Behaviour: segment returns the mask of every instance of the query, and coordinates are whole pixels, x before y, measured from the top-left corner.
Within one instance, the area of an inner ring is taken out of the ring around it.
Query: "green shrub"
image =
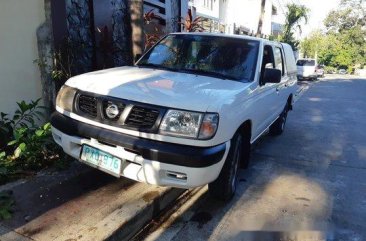
[[[324,72],[328,74],[337,73],[337,68],[330,66],[325,66],[324,70],[326,71]]]
[[[12,193],[11,191],[3,191],[1,192],[0,193],[0,220],[9,219],[10,219],[12,215],[13,209],[15,202],[13,198]]]
[[[19,177],[31,172],[31,173],[56,164],[57,166],[66,166],[63,164],[60,165],[60,162],[67,162],[67,157],[59,146],[55,144],[52,138],[51,127],[50,123],[41,124],[43,119],[42,106],[39,106],[39,100],[28,103],[24,102],[17,103],[18,107],[14,114],[13,118],[9,118],[9,114],[1,113],[0,126],[1,131],[7,143],[0,146],[0,184]]]

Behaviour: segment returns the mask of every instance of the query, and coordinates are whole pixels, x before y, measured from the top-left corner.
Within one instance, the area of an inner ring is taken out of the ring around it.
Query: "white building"
[[[223,0],[190,0],[188,4],[189,4],[189,7],[192,11],[193,17],[201,17],[202,19],[203,27],[207,30],[205,31],[214,32],[221,32],[220,27],[220,2]]]
[[[199,16],[205,18],[210,23],[208,29],[205,25],[206,30],[213,32],[222,32],[230,34],[238,33],[239,34],[256,35],[257,33],[259,21],[261,13],[261,0],[190,0],[189,4],[195,16]],[[266,0],[263,19],[262,30],[262,34],[266,37],[271,34],[272,22],[272,0]]]
[[[221,0],[222,3],[220,7],[220,19],[225,26],[225,33],[236,33],[239,31],[245,34],[254,35],[257,33],[259,21],[261,13],[261,0]],[[268,36],[271,34],[272,3],[272,0],[266,0],[263,19],[262,30],[262,34]]]

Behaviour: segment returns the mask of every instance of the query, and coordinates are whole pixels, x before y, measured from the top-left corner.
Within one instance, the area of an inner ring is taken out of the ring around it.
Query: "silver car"
[[[317,63],[315,59],[300,59],[298,60],[297,61],[297,76],[299,80],[302,79],[311,79],[316,80],[318,76],[316,69]]]

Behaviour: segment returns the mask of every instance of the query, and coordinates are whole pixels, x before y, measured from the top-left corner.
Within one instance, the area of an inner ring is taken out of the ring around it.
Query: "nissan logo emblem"
[[[114,104],[109,104],[105,111],[108,118],[113,119],[118,116],[119,112],[118,106]]]

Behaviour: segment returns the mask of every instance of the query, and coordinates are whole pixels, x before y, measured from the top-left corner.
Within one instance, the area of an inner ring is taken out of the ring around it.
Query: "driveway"
[[[303,82],[299,84],[310,87],[297,102],[293,111],[289,114],[286,129],[283,135],[278,137],[264,136],[254,145],[249,169],[240,171],[239,184],[236,196],[227,204],[211,199],[207,194],[207,187],[195,190],[193,196],[188,201],[184,201],[170,217],[163,220],[158,226],[150,225],[136,240],[144,238],[148,240],[292,240],[366,240],[366,94],[366,79],[334,75],[315,82]]]

